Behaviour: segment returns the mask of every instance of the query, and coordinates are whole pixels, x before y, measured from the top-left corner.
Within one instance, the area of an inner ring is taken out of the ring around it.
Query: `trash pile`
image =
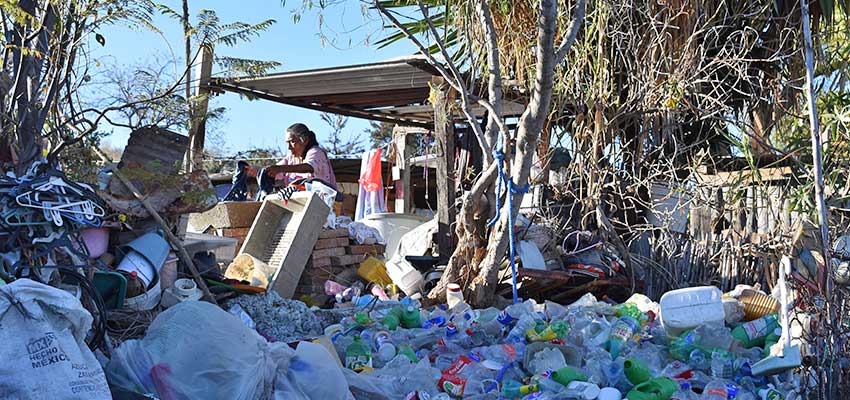
[[[324,329],[343,363],[350,390],[357,399],[424,399],[428,398],[511,399],[626,399],[636,400],[785,398],[798,382],[780,373],[800,365],[799,349],[784,345],[778,314],[769,306],[752,307],[750,299],[738,300],[711,286],[669,291],[658,304],[639,294],[620,304],[605,303],[588,294],[567,307],[549,301],[539,305],[532,299],[501,310],[493,308],[474,310],[460,300],[428,310],[409,305],[368,312],[359,311]],[[761,311],[746,316],[757,317],[743,322],[745,304]],[[739,322],[726,323],[728,318]]]

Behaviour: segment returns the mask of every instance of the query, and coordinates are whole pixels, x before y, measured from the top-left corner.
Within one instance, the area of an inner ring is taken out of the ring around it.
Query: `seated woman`
[[[278,181],[282,180],[284,186],[298,179],[311,178],[320,179],[334,189],[337,189],[337,182],[327,154],[319,145],[315,133],[302,123],[296,123],[287,128],[287,136],[286,141],[290,154],[275,165],[266,167],[263,171],[267,175],[274,177]],[[260,172],[255,167],[249,167],[248,174],[255,177]]]

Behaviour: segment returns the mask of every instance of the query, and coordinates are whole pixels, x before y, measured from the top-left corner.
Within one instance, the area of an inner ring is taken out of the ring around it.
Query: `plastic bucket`
[[[156,279],[158,286],[158,273],[149,260],[140,253],[135,251],[130,251],[122,260],[118,266],[117,270],[122,270],[130,273],[135,272],[137,273],[139,278],[143,281],[146,288]]]
[[[135,239],[129,243],[121,247],[121,250],[128,254],[133,250],[145,257],[155,269],[159,272],[166,260],[170,251],[170,247],[167,241],[160,235],[154,232],[149,232]]]
[[[386,247],[385,254],[387,260],[392,259],[394,254],[403,235],[429,220],[429,219],[417,215],[396,213],[376,213],[366,216],[358,221],[366,225],[377,229],[386,243]]]

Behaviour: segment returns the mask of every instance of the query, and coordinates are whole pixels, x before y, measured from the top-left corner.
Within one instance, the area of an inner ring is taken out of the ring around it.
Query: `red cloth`
[[[381,155],[382,151],[379,147],[371,156],[367,164],[366,169],[360,177],[359,182],[365,191],[372,192],[379,190],[382,186]]]

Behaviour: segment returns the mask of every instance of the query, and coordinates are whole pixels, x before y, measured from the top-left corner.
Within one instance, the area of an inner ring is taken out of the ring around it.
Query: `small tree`
[[[331,129],[329,138],[326,142],[326,148],[332,155],[348,155],[360,153],[364,150],[361,139],[359,134],[347,139],[343,139],[343,131],[349,119],[341,115],[329,113],[322,113],[321,118]]]

